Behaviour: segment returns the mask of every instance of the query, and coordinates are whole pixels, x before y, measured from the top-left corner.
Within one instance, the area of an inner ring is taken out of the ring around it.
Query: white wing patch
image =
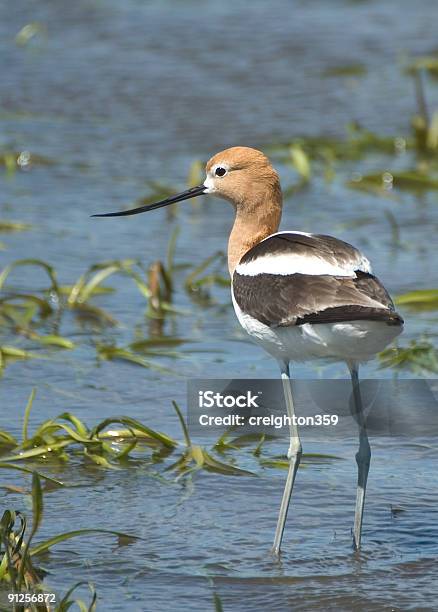
[[[359,270],[367,273],[371,273],[371,266],[369,260],[358,250],[351,248],[351,258],[346,261],[337,260],[335,256],[330,256],[323,252],[319,255],[313,252],[302,254],[294,253],[266,254],[250,261],[244,263],[240,263],[235,269],[238,274],[249,276],[255,276],[261,274],[290,275],[294,274],[317,275],[325,275],[355,277],[355,271]],[[281,234],[298,234],[310,237],[313,235],[303,232],[280,232],[268,237],[261,242],[268,240],[274,236]]]

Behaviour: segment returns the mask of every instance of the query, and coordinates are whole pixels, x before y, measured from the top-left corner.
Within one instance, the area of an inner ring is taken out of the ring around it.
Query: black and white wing
[[[279,327],[317,323],[333,323],[360,320],[371,320],[382,321],[389,325],[403,325],[403,320],[395,311],[393,302],[383,285],[371,272],[369,261],[354,246],[330,236],[307,234],[295,232],[282,232],[268,237],[250,250],[243,256],[235,270],[232,283],[234,299],[241,311],[270,327]]]

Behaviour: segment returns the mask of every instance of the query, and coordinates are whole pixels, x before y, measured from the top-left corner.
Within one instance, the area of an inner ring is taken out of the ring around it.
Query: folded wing
[[[328,236],[303,234],[287,232],[271,236],[246,253],[237,267],[233,276],[233,292],[235,301],[244,313],[271,327],[302,325],[306,323],[332,323],[359,320],[375,320],[384,322],[389,325],[401,325],[404,321],[395,311],[392,300],[381,282],[371,274],[368,260],[356,249],[347,243]]]

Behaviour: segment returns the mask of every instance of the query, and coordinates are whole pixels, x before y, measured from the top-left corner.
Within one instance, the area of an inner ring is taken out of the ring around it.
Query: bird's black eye
[[[217,167],[215,170],[215,175],[221,177],[225,175],[226,173],[226,169],[222,167]]]

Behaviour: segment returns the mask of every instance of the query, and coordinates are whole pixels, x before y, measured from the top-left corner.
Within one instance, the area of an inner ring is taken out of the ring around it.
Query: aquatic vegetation
[[[41,357],[35,353],[29,352],[16,347],[5,345],[0,345],[0,371],[4,368],[7,362],[10,361],[20,359],[29,359],[36,358]]]
[[[361,77],[365,75],[367,71],[366,67],[360,63],[348,63],[346,64],[337,66],[337,67],[327,69],[323,73],[324,76],[329,77]]]
[[[50,550],[53,546],[76,537],[95,535],[110,535],[126,541],[133,541],[139,537],[112,530],[88,528],[80,529],[59,534],[34,544],[34,539],[42,522],[44,509],[43,492],[40,479],[37,473],[33,471],[31,488],[32,510],[32,522],[30,532],[26,538],[28,518],[21,511],[8,509],[4,511],[0,523],[0,584],[4,583],[15,593],[22,591],[37,593],[50,592],[50,587],[43,583],[46,572],[35,564],[38,556]],[[67,610],[73,602],[69,600],[73,592],[81,582],[70,589],[62,599],[57,610]],[[38,603],[26,605],[27,610],[47,610],[54,609],[49,605]],[[95,589],[91,587],[92,599],[89,610],[94,609],[93,606],[96,599]]]
[[[16,221],[2,220],[0,218],[0,233],[9,234],[21,232],[30,230],[33,227],[29,224]],[[7,247],[6,244],[0,241],[0,250],[6,250]]]
[[[80,610],[86,612],[95,612],[97,601],[97,593],[93,584],[85,581],[80,581],[71,587],[62,598],[56,609],[56,612],[66,612],[70,609],[72,605],[77,605]],[[87,586],[90,592],[91,599],[88,605],[81,599],[71,599],[73,593],[83,586]]]
[[[177,460],[165,467],[165,472],[175,472],[179,479],[201,469],[229,475],[254,475],[230,463],[226,463],[214,457],[212,453],[216,448],[215,444],[211,451],[192,443],[184,418],[177,404],[172,402],[180,422],[184,438],[183,446],[175,439],[161,432],[155,430],[128,416],[116,416],[107,418],[90,429],[81,419],[69,412],[64,412],[56,417],[45,421],[30,435],[28,429],[29,416],[35,396],[34,390],[30,397],[25,410],[22,431],[22,441],[18,440],[8,432],[0,430],[0,468],[9,469],[20,469],[20,462],[31,462],[33,467],[42,464],[63,464],[73,458],[81,458],[86,462],[92,462],[104,468],[115,469],[128,464],[132,452],[140,446],[142,451],[149,450],[151,454],[148,460],[153,464],[160,463],[176,451],[179,455]],[[63,486],[63,482],[40,474],[39,476],[56,486]]]
[[[325,465],[334,461],[342,460],[341,457],[334,455],[318,453],[304,453],[299,468],[305,468],[309,464],[321,464]],[[277,456],[260,460],[260,464],[264,467],[271,468],[276,468],[285,470],[289,469],[289,461],[286,455]]]
[[[234,454],[243,448],[250,447],[251,455],[262,468],[285,468],[288,464],[286,456],[270,456],[262,450],[266,442],[275,438],[258,434],[239,435],[230,438],[233,432],[231,427],[209,449],[193,442],[189,434],[188,427],[181,410],[176,402],[172,403],[180,424],[183,436],[183,443],[164,433],[156,430],[133,418],[125,415],[106,418],[93,427],[89,427],[73,413],[65,412],[38,425],[33,433],[29,433],[29,418],[35,395],[33,390],[24,412],[21,441],[5,430],[0,430],[0,469],[20,471],[25,474],[35,474],[46,483],[48,489],[68,486],[64,481],[42,473],[39,466],[51,466],[60,470],[66,462],[82,460],[85,465],[93,463],[104,469],[134,468],[140,465],[156,474],[156,470],[161,464],[160,477],[173,473],[172,481],[190,477],[201,470],[229,476],[256,476],[255,472],[236,466]],[[319,462],[326,463],[341,457],[330,455],[308,453],[303,455],[303,464]],[[217,455],[223,455],[220,460]]]
[[[438,189],[438,175],[436,178],[427,173],[411,169],[409,170],[400,172],[388,171],[376,174],[360,175],[353,180],[347,182],[347,185],[352,188],[360,189],[372,192],[384,191],[388,191],[394,188],[410,190],[419,192]]]
[[[269,153],[281,162],[294,168],[298,176],[298,182],[286,186],[284,190],[285,198],[291,197],[307,186],[315,176],[322,175],[327,183],[334,180],[337,172],[345,176],[346,172],[354,178],[344,182],[348,187],[373,191],[381,196],[387,193],[383,188],[381,176],[385,174],[386,169],[374,175],[370,175],[369,180],[358,171],[355,165],[355,173],[350,172],[352,163],[368,159],[371,156],[378,156],[380,164],[382,156],[392,159],[405,151],[415,149],[415,139],[410,136],[383,136],[376,134],[356,123],[352,123],[347,126],[346,138],[337,138],[329,136],[305,137],[299,137],[287,142],[272,144],[268,149]]]
[[[141,339],[136,340],[125,347],[119,347],[114,344],[108,344],[100,343],[96,345],[97,354],[99,359],[106,360],[120,360],[129,362],[142,367],[154,369],[160,372],[167,374],[175,375],[175,371],[162,366],[151,359],[157,357],[165,357],[173,359],[181,358],[186,355],[198,352],[207,352],[203,349],[184,349],[180,347],[188,342],[193,343],[193,340],[158,335],[151,338]]]
[[[119,323],[109,312],[94,303],[94,298],[110,294],[116,290],[103,284],[112,276],[117,274],[133,282],[145,301],[145,316],[152,321],[163,322],[167,316],[185,315],[185,312],[172,304],[176,273],[179,269],[174,262],[178,228],[176,228],[170,238],[165,262],[155,261],[147,269],[140,261],[131,259],[106,261],[91,265],[72,285],[59,284],[56,269],[50,264],[40,259],[19,259],[6,266],[0,273],[0,326],[8,332],[8,342],[0,345],[0,372],[11,360],[22,359],[45,358],[44,354],[33,350],[35,346],[71,350],[77,348],[77,342],[59,333],[66,313],[71,312],[80,326],[91,329],[99,334],[103,334],[106,328],[115,326]],[[185,288],[193,299],[204,304],[213,303],[209,290],[212,286],[229,287],[229,280],[217,271],[225,261],[223,253],[216,253],[191,269],[183,282]],[[119,347],[103,338],[92,342],[99,359],[120,359],[146,367],[167,371],[145,357],[179,357],[178,351],[153,348],[147,345],[148,341],[135,341],[128,347]],[[11,274],[21,267],[32,267],[43,272],[48,278],[50,284],[37,292],[17,291],[11,283]],[[14,346],[10,344],[10,336],[23,338],[29,346]],[[154,336],[162,337],[162,325],[150,329]],[[181,344],[181,338],[174,346]]]
[[[213,600],[214,608],[215,612],[223,612],[223,608],[222,601],[220,597],[216,591],[213,591]]]
[[[372,153],[380,153],[388,155],[395,154],[409,145],[412,141],[395,137],[381,136],[366,129],[357,123],[349,123],[347,127],[346,138],[338,138],[326,136],[306,137],[300,137],[288,142],[271,144],[268,150],[273,156],[285,162],[290,158],[291,147],[300,147],[311,161],[327,163],[328,160],[340,162],[359,160]]]
[[[187,277],[184,284],[186,290],[194,301],[199,304],[206,306],[214,303],[210,290],[214,285],[221,287],[230,287],[230,280],[219,271],[223,269],[226,262],[226,255],[221,251],[219,251],[208,257],[194,268]]]
[[[133,280],[140,293],[145,299],[148,305],[147,316],[160,318],[169,312],[178,312],[171,306],[173,288],[174,258],[178,228],[172,233],[169,242],[166,263],[158,261],[154,262],[146,269],[140,261],[131,259],[107,261],[92,265],[85,273],[81,275],[71,288],[60,288],[63,293],[68,292],[67,299],[67,308],[76,309],[83,312],[84,306],[89,307],[89,301],[93,296],[103,293],[107,293],[114,290],[102,286],[103,282],[114,274],[118,273]],[[93,308],[94,314],[100,314],[102,322],[108,321],[108,316],[103,310],[97,311]]]
[[[438,351],[428,340],[422,340],[418,341],[411,341],[408,346],[392,347],[384,350],[379,356],[381,367],[408,370],[418,375],[422,375],[429,373],[438,373]]]
[[[298,181],[286,187],[283,194],[285,198],[291,197],[306,187],[310,181],[312,173],[312,168],[310,155],[305,150],[300,142],[295,142],[290,145],[289,150],[289,160],[284,160],[287,164],[292,166],[298,175]]]
[[[308,155],[304,152],[302,148],[299,144],[295,144],[290,146],[290,153],[291,161],[293,165],[297,171],[304,182],[306,182],[310,179],[311,173],[311,166],[310,161]]]
[[[165,434],[155,431],[132,418],[127,416],[114,417],[105,419],[93,428],[89,428],[77,417],[71,413],[65,412],[54,418],[44,421],[30,437],[28,433],[28,420],[35,394],[33,391],[26,408],[23,425],[23,435],[21,443],[6,431],[0,431],[0,460],[4,465],[29,460],[47,462],[53,461],[60,462],[67,462],[70,456],[82,455],[85,460],[89,460],[103,467],[113,467],[118,463],[126,458],[139,442],[152,449],[161,448],[171,449],[177,446],[177,442]],[[123,425],[123,429],[113,429],[109,432],[103,431],[109,426],[115,423]]]
[[[57,281],[56,272],[52,266],[41,260],[33,259],[21,259],[13,262],[4,268],[0,274],[0,325],[14,335],[23,337],[29,340],[33,346],[38,345],[49,346],[66,349],[72,349],[76,345],[69,339],[61,336],[56,332],[59,325],[61,294],[61,289]],[[7,291],[5,287],[6,282],[12,272],[18,268],[26,266],[32,266],[43,271],[49,278],[50,286],[37,294],[33,294],[25,292]],[[22,347],[4,345],[0,346],[0,371],[7,362],[14,359],[23,359],[40,358],[44,356]],[[50,320],[52,331],[45,333],[40,333]]]
[[[438,54],[435,52],[434,54],[417,56],[416,58],[409,62],[405,70],[410,74],[414,75],[419,72],[424,71],[428,72],[432,77],[438,77]]]
[[[283,189],[286,199],[302,189],[317,175],[323,175],[326,181],[332,181],[338,171],[345,177],[346,169],[351,178],[343,181],[348,188],[365,191],[383,198],[390,196],[393,190],[406,190],[418,193],[438,190],[438,163],[436,157],[438,146],[438,111],[430,112],[427,106],[422,75],[425,70],[432,72],[436,66],[436,58],[417,58],[409,70],[414,79],[418,110],[410,120],[410,133],[391,136],[384,136],[374,133],[355,122],[348,124],[346,138],[336,138],[327,136],[299,137],[292,140],[273,144],[268,149],[269,153],[283,163],[292,166],[298,174],[299,180]],[[372,157],[381,168],[373,172],[361,170],[357,162],[367,161]],[[405,154],[405,169],[391,169],[403,154]],[[354,172],[351,166],[355,161]]]
[[[32,226],[30,224],[14,221],[0,220],[0,232],[8,233],[25,231],[31,229]]]
[[[158,351],[144,348],[141,354],[132,350],[129,348],[124,348],[113,345],[98,344],[96,347],[98,358],[104,360],[118,360],[125,361],[146,368],[154,369],[163,373],[172,374],[173,372],[169,369],[161,366],[146,358],[145,355],[156,356],[178,357],[181,355],[177,352],[163,351]]]
[[[195,160],[190,166],[186,181],[188,188],[193,187],[198,185],[203,182],[204,178],[204,170],[205,164],[199,160]]]
[[[172,402],[179,419],[183,431],[185,443],[185,449],[180,458],[166,469],[178,472],[178,478],[186,476],[202,469],[227,475],[244,476],[254,476],[255,474],[251,472],[237,467],[231,464],[220,461],[204,448],[198,445],[192,443],[184,418],[179,407],[176,402]]]
[[[27,150],[20,151],[2,148],[0,151],[0,167],[3,166],[9,176],[14,175],[17,170],[21,170],[25,171],[30,169],[34,166],[49,166],[55,164],[54,160],[44,156],[32,153]]]
[[[214,447],[209,451],[191,441],[184,418],[176,402],[174,407],[180,421],[184,438],[183,446],[168,435],[154,430],[134,419],[126,416],[108,418],[91,428],[87,427],[78,417],[70,413],[64,413],[53,419],[46,420],[31,433],[29,429],[29,418],[35,395],[33,390],[26,407],[23,421],[21,442],[6,431],[0,431],[0,469],[17,470],[32,475],[32,497],[33,519],[30,534],[26,539],[26,517],[21,511],[5,510],[0,523],[0,583],[4,582],[15,591],[48,592],[50,588],[45,582],[45,571],[37,565],[38,556],[64,541],[81,536],[104,535],[116,536],[120,542],[130,542],[138,537],[133,535],[112,530],[89,528],[77,529],[49,537],[45,540],[33,543],[43,516],[43,488],[40,481],[46,482],[46,491],[56,487],[66,487],[66,483],[36,471],[35,465],[61,465],[68,460],[82,456],[84,461],[96,463],[102,469],[118,469],[138,466],[138,460],[131,455],[136,448],[149,449],[150,457],[140,465],[152,469],[161,464],[163,468],[162,474],[173,474],[172,481],[189,478],[201,470],[232,476],[255,476],[252,472],[239,468],[235,464],[219,460],[213,454]],[[70,588],[59,604],[58,610],[67,610],[72,604],[73,591],[85,583],[81,582]],[[95,588],[91,586],[91,610],[96,600]],[[25,493],[20,487],[10,487],[11,491]],[[175,452],[179,454],[177,460],[169,463]],[[29,610],[38,609],[31,604]],[[81,609],[87,609],[84,603]]]
[[[15,38],[15,43],[19,46],[25,46],[29,44],[34,38],[41,36],[45,38],[47,37],[47,29],[45,24],[37,22],[31,22],[22,27],[16,35]]]
[[[408,66],[408,72],[412,75],[414,82],[417,105],[417,113],[411,118],[411,127],[414,134],[414,142],[417,153],[422,157],[430,157],[434,155],[438,149],[438,111],[430,112],[427,104],[424,81],[425,82],[424,76],[427,71],[432,75],[437,75],[435,70],[437,60],[430,57],[418,58]]]
[[[413,311],[429,311],[438,309],[438,289],[420,289],[403,294],[396,297],[395,302],[397,305],[405,307]]]
[[[160,200],[170,197],[180,190],[177,186],[157,180],[150,180],[146,182],[149,191],[148,194],[137,199],[129,205],[129,208],[137,207],[154,203]],[[186,180],[186,184],[189,188],[197,185],[202,182],[203,178],[205,164],[199,160],[195,160],[191,165]],[[177,215],[178,205],[176,204],[166,210],[167,218],[173,218]],[[192,206],[198,205],[192,201]]]

